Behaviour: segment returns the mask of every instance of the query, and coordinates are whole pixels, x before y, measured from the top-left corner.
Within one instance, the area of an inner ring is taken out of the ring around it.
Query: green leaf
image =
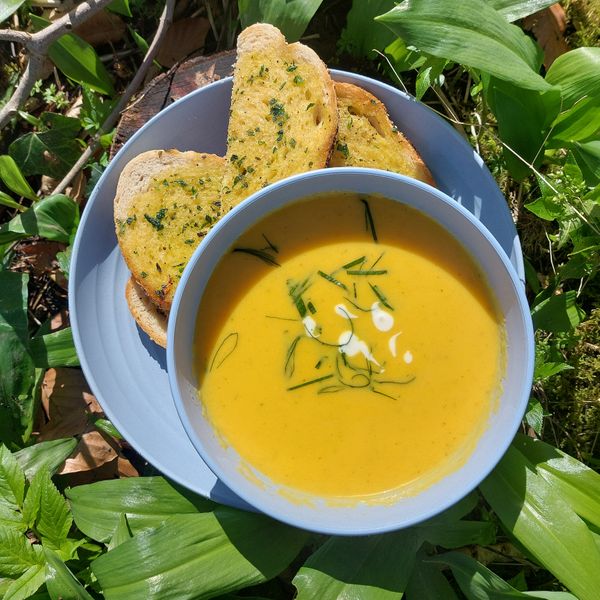
[[[420,538],[411,529],[382,535],[364,537],[331,537],[305,562],[292,581],[298,591],[297,600],[336,600],[340,598],[360,598],[366,600],[392,600],[401,598],[410,578],[415,562],[416,553],[420,545]]]
[[[0,503],[13,509],[17,509],[21,507],[23,503],[25,480],[24,474],[16,460],[12,454],[4,445],[0,445]]]
[[[13,577],[18,576],[27,571],[30,567],[42,564],[43,560],[40,553],[39,548],[32,545],[26,536],[18,532],[13,529],[0,526],[0,577]]]
[[[25,532],[27,528],[23,518],[20,513],[0,502],[0,527],[4,527],[21,532]]]
[[[36,372],[28,348],[27,289],[28,278],[26,274],[0,270],[0,345],[0,440],[21,444],[28,439],[32,429],[36,398],[34,390],[37,383]]]
[[[493,523],[480,521],[455,521],[447,523],[439,523],[433,522],[420,525],[415,528],[416,533],[424,540],[431,544],[441,546],[448,549],[458,548],[473,544],[486,545],[495,542],[495,529]]]
[[[0,5],[0,23],[6,19],[11,15],[18,10],[19,7],[23,4],[25,0],[4,0]]]
[[[45,567],[40,564],[31,567],[10,585],[2,599],[5,600],[24,600],[31,597],[45,582]]]
[[[38,471],[43,470],[48,471],[50,475],[54,474],[63,463],[73,452],[77,444],[77,439],[70,437],[49,441],[37,442],[36,444],[20,450],[13,455],[25,473],[26,476],[30,481]]]
[[[93,423],[96,428],[102,432],[119,440],[123,440],[124,439],[120,433],[116,428],[109,420],[101,418],[96,418],[93,416],[91,416]]]
[[[543,426],[544,410],[538,399],[530,398],[527,411],[525,415],[525,419],[527,423],[536,433],[536,434],[541,435],[542,430]]]
[[[427,558],[425,554],[420,552],[418,557],[406,590],[406,596],[408,600],[458,600],[458,596],[451,586],[446,578],[440,571],[437,565],[430,563],[422,559]]]
[[[500,577],[476,560],[464,554],[451,552],[428,558],[429,562],[443,564],[449,566],[461,590],[469,600],[529,600],[532,596],[539,597],[555,598],[557,600],[577,600],[573,595],[562,593],[539,596],[538,592],[524,593],[517,590]]]
[[[36,203],[23,213],[16,216],[8,222],[0,225],[0,243],[10,242],[37,235],[53,241],[69,242],[77,227],[79,220],[79,208],[73,200],[63,194],[57,194],[44,199]]]
[[[76,138],[81,127],[79,120],[54,113],[43,113],[41,116],[42,126],[40,130],[23,135],[9,145],[9,154],[20,167],[22,172],[25,176],[36,175],[46,175],[58,179],[64,176],[80,156],[81,150]]]
[[[214,512],[198,514],[172,516],[156,530],[141,533],[94,561],[92,567],[107,600],[183,600],[195,598],[209,598],[268,580],[283,571],[297,555],[307,539],[306,532],[289,527],[262,515],[219,507]]]
[[[110,75],[92,46],[75,34],[70,33],[62,36],[50,45],[48,52],[48,56],[60,71],[69,78],[78,83],[87,85],[98,92],[113,96],[115,92]],[[30,14],[31,22],[38,31],[42,29],[49,23],[46,19]]]
[[[450,60],[485,72],[524,88],[543,91],[549,90],[551,86],[538,74],[539,64],[539,54],[534,42],[526,36],[520,28],[510,24],[483,0],[463,0],[459,3],[449,0],[406,0],[390,11],[376,18],[388,26],[408,44],[432,55]]]
[[[519,450],[511,446],[491,475],[481,483],[480,488],[485,498],[497,515],[506,529],[547,569],[581,600],[591,600],[597,597],[597,591],[600,587],[600,553],[586,525],[567,503],[544,478],[536,474],[535,470]]]
[[[131,17],[133,16],[131,12],[129,4],[129,0],[115,0],[107,6],[108,10],[126,17]]]
[[[56,257],[59,267],[67,279],[69,278],[70,266],[72,247],[70,244],[64,251],[57,252]]]
[[[552,126],[551,136],[548,141],[548,147],[563,147],[567,144],[575,142],[590,140],[598,136],[600,129],[600,97],[587,97],[575,103],[572,107],[565,111],[559,114]]]
[[[435,81],[439,78],[447,64],[447,60],[434,58],[428,58],[419,71],[416,82],[415,93],[416,98],[420,100],[429,88],[437,82]]]
[[[569,291],[562,294],[554,295],[534,306],[531,312],[535,328],[551,332],[566,332],[575,328],[581,321],[584,315],[583,311],[577,306],[577,295],[575,291]]]
[[[512,22],[532,14],[554,4],[553,0],[488,0],[488,3],[504,17],[507,21]]]
[[[579,100],[585,97],[597,98],[600,94],[600,48],[582,47],[568,52],[558,57],[549,68],[545,78],[547,82],[560,88],[563,102],[563,110],[571,107]]]
[[[9,189],[20,196],[27,198],[33,201],[37,201],[37,196],[24,177],[19,168],[11,156],[7,155],[2,155],[0,158],[0,177]]]
[[[544,157],[543,151],[548,131],[560,108],[560,94],[558,90],[552,90],[542,93],[535,90],[523,90],[509,82],[491,76],[484,87],[489,104],[498,122],[498,133],[503,142],[509,146],[510,150],[503,148],[503,154],[508,170],[515,179],[522,180],[532,172],[525,162],[538,167]]]
[[[41,477],[41,499],[40,508],[36,523],[36,529],[41,535],[58,547],[67,537],[73,521],[67,502],[54,485],[47,471],[42,471]]]
[[[577,514],[600,529],[600,475],[579,461],[556,448],[539,440],[533,440],[523,435],[519,434],[515,440],[514,445],[535,467],[537,473],[545,479],[555,488],[555,492],[565,500]]]
[[[397,2],[393,0],[363,0],[359,2],[353,2],[351,8],[346,17],[346,27],[342,30],[339,44],[343,50],[356,57],[374,58],[376,54],[372,51],[376,49],[382,51],[395,40],[395,35],[385,25],[374,20],[376,16],[393,8]]]
[[[544,195],[530,203],[525,204],[525,208],[540,218],[546,220],[551,221],[565,217],[565,208],[551,196]]]
[[[46,583],[49,595],[54,600],[93,600],[92,596],[88,593],[82,585],[56,553],[48,548],[44,548],[44,552],[46,560]]]
[[[29,528],[33,528],[34,525],[39,513],[42,500],[42,490],[44,486],[46,477],[46,471],[40,470],[32,478],[26,495],[22,512],[23,518]]]
[[[238,0],[238,7],[242,29],[259,22],[269,23],[279,28],[289,42],[295,42],[303,35],[310,21],[321,4],[323,0]]]
[[[76,525],[86,535],[98,541],[106,542],[111,538],[118,524],[122,514],[126,514],[132,532],[136,534],[146,529],[158,527],[170,516],[180,514],[192,514],[212,510],[215,505],[210,501],[172,484],[162,477],[145,477],[96,482],[92,484],[74,487],[66,490],[66,495],[69,500]]]
[[[540,364],[536,363],[534,375],[534,379],[537,381],[542,381],[551,377],[559,373],[567,370],[571,370],[574,368],[573,366],[563,362],[544,362]]]
[[[15,209],[21,212],[25,211],[26,207],[18,203],[14,200],[6,193],[0,191],[0,204],[9,208]]]
[[[133,537],[127,518],[127,517],[124,513],[120,515],[119,521],[111,539],[108,545],[108,550],[115,548]]]
[[[36,367],[44,368],[61,367],[74,367],[79,366],[79,360],[75,348],[72,335],[72,329],[69,327],[58,331],[32,339],[30,345],[30,350]]]
[[[588,142],[576,142],[573,147],[573,152],[578,164],[582,171],[587,182],[591,185],[597,184],[600,180],[600,140]]]

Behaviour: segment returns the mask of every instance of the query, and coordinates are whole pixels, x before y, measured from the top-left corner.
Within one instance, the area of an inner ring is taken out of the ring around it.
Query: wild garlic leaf
[[[16,509],[21,507],[23,502],[24,494],[25,479],[24,474],[11,452],[4,446],[4,445],[0,445],[0,502],[9,508]]]
[[[46,584],[49,594],[52,599],[73,600],[93,600],[92,596],[87,592],[79,581],[56,553],[50,549],[44,547],[44,552],[47,563],[46,572]]]
[[[31,597],[43,584],[45,580],[45,566],[41,563],[30,567],[17,579],[10,585],[3,596],[3,600],[24,600]]]
[[[37,519],[36,528],[41,535],[57,546],[66,539],[73,521],[67,502],[52,482],[47,471],[43,471],[40,477],[42,479],[41,486],[41,502],[39,514]]]

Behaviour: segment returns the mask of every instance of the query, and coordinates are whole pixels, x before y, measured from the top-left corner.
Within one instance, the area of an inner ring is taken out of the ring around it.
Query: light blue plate
[[[113,223],[113,198],[119,176],[126,163],[141,152],[154,149],[194,150],[224,155],[232,79],[228,78],[200,89],[176,102],[151,120],[126,143],[103,174],[85,208],[73,247],[69,285],[70,313],[75,343],[88,383],[109,418],[129,443],[147,460],[167,476],[191,490],[217,501],[239,507],[249,506],[221,483],[200,457],[186,434],[172,400],[166,368],[166,353],[139,330],[129,312],[124,294],[129,272],[119,251]],[[339,71],[331,71],[336,80],[359,84],[385,102],[392,119],[411,141],[429,167],[440,189],[459,202],[483,223],[499,242],[523,281],[524,273],[520,244],[506,201],[481,159],[450,125],[424,105],[394,88],[371,79]]]

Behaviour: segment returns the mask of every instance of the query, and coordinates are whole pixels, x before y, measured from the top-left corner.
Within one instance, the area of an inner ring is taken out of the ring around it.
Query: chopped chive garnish
[[[416,376],[411,376],[401,380],[372,380],[376,383],[383,384],[385,384],[404,385],[410,383],[415,380]]]
[[[353,283],[353,294],[355,299],[357,299],[357,292],[356,283]]]
[[[266,236],[265,234],[262,234],[262,236],[265,240],[267,242],[268,246],[273,252],[278,253],[279,253],[278,247],[273,244]]]
[[[239,252],[249,254],[258,258],[270,265],[279,267],[280,265],[269,253],[264,250],[249,248],[234,248],[232,252]]]
[[[370,388],[372,392],[380,395],[384,396],[393,400],[397,400],[398,398],[395,397],[380,391],[373,387],[371,388]]]
[[[317,393],[320,394],[330,393],[334,393],[345,390],[345,386],[341,385],[330,385],[319,389]]]
[[[238,332],[234,332],[227,335],[223,340],[216,351],[208,371],[211,371],[215,365],[218,357],[219,361],[215,368],[219,368],[223,363],[233,352],[236,348],[238,343]]]
[[[378,287],[379,286],[369,283],[369,285],[377,297],[381,302],[386,307],[391,310],[395,310],[394,309],[388,302],[386,297],[385,296]]]
[[[287,391],[290,391],[298,389],[303,387],[329,379],[333,377],[333,374],[329,374],[324,376],[298,384],[294,386],[287,388]]]
[[[365,210],[365,222],[367,231],[371,230],[370,231],[374,241],[377,242],[378,240],[373,219],[368,201],[365,199],[359,199],[364,204]]]
[[[313,303],[309,301],[307,305],[307,307],[311,314],[315,314],[317,312],[315,307]]]
[[[287,321],[298,322],[298,319],[294,318],[290,318],[282,317],[271,315],[265,315],[265,318]]]
[[[318,273],[319,275],[331,283],[345,290],[347,290],[347,289],[346,285],[341,282],[330,275],[325,273],[324,272],[319,270]]]
[[[382,252],[379,256],[369,268],[369,269],[373,269],[381,259],[384,255],[386,253]]]
[[[347,297],[344,297],[344,300],[348,301],[353,307],[363,312],[372,312],[372,308],[364,308],[357,304],[353,301]]]
[[[322,366],[323,362],[326,358],[327,357],[321,357],[315,365],[314,369],[315,368],[317,371]]]
[[[295,369],[295,351],[298,343],[303,336],[297,336],[293,341],[288,349],[286,356],[286,360],[284,366],[284,371],[287,377],[292,377]]]
[[[347,270],[347,274],[350,275],[356,275],[365,276],[372,275],[374,276],[387,274],[388,270]]]
[[[302,298],[300,297],[299,297],[295,299],[295,305],[302,319],[307,315],[307,310],[304,302]]]
[[[367,257],[363,256],[346,264],[342,266],[342,269],[346,269],[345,270],[349,269],[354,266],[361,264],[365,262],[366,258]]]

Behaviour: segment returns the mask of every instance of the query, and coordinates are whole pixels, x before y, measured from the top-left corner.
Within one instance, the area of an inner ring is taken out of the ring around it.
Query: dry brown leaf
[[[103,44],[114,43],[122,39],[126,30],[126,24],[118,15],[105,11],[98,12],[73,31],[92,46],[98,46]]]
[[[544,66],[548,69],[554,61],[561,55],[569,51],[569,47],[564,38],[564,33],[566,29],[567,19],[563,8],[559,4],[555,4],[545,9],[537,12],[525,18],[523,22],[524,28],[533,32],[534,35],[544,52]]]
[[[41,427],[39,433],[39,441],[50,440],[84,433],[89,427],[88,413],[94,413],[103,414],[102,409],[91,392],[80,369],[66,368],[48,369],[45,375],[42,385],[41,401],[48,421]]]
[[[119,456],[118,461],[117,470],[119,477],[138,477],[139,473],[129,460],[124,457]]]
[[[59,474],[64,474],[87,471],[99,468],[105,464],[116,460],[118,457],[116,450],[110,445],[98,431],[90,431],[83,434],[75,450],[75,454],[66,460]]]
[[[162,65],[167,67],[171,67],[184,58],[203,48],[206,36],[210,28],[210,23],[205,17],[195,17],[174,22],[169,29],[160,47],[156,60]]]

